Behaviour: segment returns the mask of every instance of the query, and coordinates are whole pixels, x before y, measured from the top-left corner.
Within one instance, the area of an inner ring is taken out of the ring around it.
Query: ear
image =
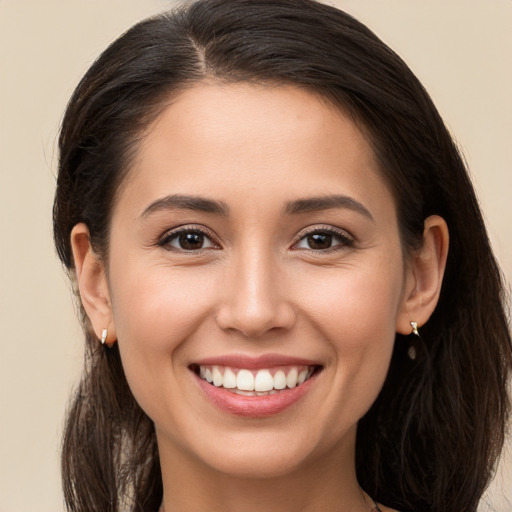
[[[435,309],[439,299],[447,258],[449,242],[449,234],[447,225],[444,219],[434,214],[426,219],[424,225],[423,244],[421,248],[413,253],[408,262],[406,272],[404,292],[400,309],[397,319],[396,331],[401,334],[408,334],[412,333],[411,321],[417,322],[419,328],[426,323]]]
[[[104,264],[94,251],[90,242],[89,230],[84,223],[78,223],[71,231],[71,246],[75,265],[76,279],[82,303],[97,338],[101,341],[104,329],[107,329],[107,338],[105,342],[110,346],[115,342],[116,336],[109,291]]]

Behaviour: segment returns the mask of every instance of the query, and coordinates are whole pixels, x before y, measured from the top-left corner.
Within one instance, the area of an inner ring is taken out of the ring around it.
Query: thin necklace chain
[[[360,492],[366,504],[367,502],[367,498],[371,501],[371,505],[372,507],[370,511],[371,512],[382,512],[380,508],[373,498],[368,494],[365,492],[360,488]]]
[[[369,512],[382,512],[380,508],[376,502],[374,501],[372,497],[368,496],[372,502],[374,506],[374,508]]]

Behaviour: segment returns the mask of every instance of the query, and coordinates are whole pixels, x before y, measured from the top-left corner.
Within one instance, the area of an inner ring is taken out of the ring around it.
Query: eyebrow
[[[371,220],[374,221],[373,217],[369,210],[362,204],[356,200],[350,197],[342,195],[328,195],[326,196],[321,196],[295,200],[288,203],[285,208],[285,215],[291,215],[319,211],[337,208],[345,208],[361,214]]]
[[[177,209],[183,209],[215,214],[223,216],[228,216],[228,208],[225,203],[197,196],[174,194],[158,199],[145,208],[140,217],[142,219],[155,212],[164,210]]]
[[[145,208],[140,217],[142,219],[155,212],[164,210],[177,209],[185,209],[220,215],[225,217],[229,215],[229,207],[223,202],[209,199],[197,196],[174,194],[158,199]],[[369,210],[358,201],[350,197],[342,195],[329,195],[295,200],[287,203],[284,210],[285,215],[293,215],[337,208],[345,208],[359,213],[373,221],[375,221]]]

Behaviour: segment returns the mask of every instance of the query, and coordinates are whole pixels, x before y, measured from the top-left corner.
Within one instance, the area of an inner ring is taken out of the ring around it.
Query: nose
[[[229,275],[223,284],[222,300],[217,311],[217,323],[222,330],[235,331],[247,338],[260,338],[271,331],[290,330],[296,322],[296,315],[291,298],[287,294],[286,279],[272,255],[259,252],[241,255],[229,270]]]

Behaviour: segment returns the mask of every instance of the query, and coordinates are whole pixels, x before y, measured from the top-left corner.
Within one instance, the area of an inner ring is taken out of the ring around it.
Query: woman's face
[[[173,458],[234,475],[277,476],[331,457],[353,459],[356,424],[376,399],[386,375],[398,322],[404,318],[407,279],[393,198],[377,169],[374,155],[364,136],[347,116],[312,94],[288,86],[220,85],[202,84],[181,93],[161,114],[145,136],[130,176],[123,185],[113,213],[108,278],[113,317],[126,377],[137,401],[155,423],[162,460]]]

